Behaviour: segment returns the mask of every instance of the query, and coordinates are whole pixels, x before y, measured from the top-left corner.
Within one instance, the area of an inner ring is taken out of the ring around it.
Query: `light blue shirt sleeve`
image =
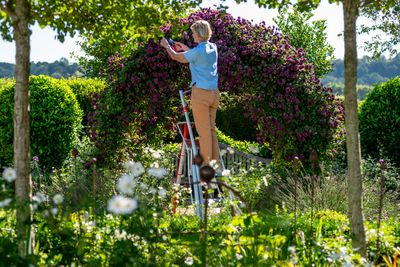
[[[184,52],[184,57],[186,58],[189,63],[193,63],[196,59],[199,54],[198,51],[197,47],[196,47],[194,48],[193,48],[189,50],[185,53]]]

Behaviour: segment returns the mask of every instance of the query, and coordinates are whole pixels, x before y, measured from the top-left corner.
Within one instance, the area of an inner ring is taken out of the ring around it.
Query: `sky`
[[[55,39],[55,32],[48,28],[42,29],[36,25],[32,27],[31,44],[31,61],[38,62],[53,62],[63,57],[68,59],[69,62],[76,62],[74,55],[82,55],[79,47],[76,43],[79,37],[72,38],[67,36],[63,44]],[[341,4],[329,4],[327,0],[322,0],[321,5],[314,12],[314,16],[312,20],[327,20],[327,40],[335,49],[334,54],[336,58],[343,58],[344,54],[344,48],[343,37],[339,36],[343,31],[343,13]],[[278,15],[278,11],[261,8],[254,4],[254,0],[249,0],[246,3],[236,4],[234,0],[227,0],[224,5],[229,7],[226,11],[236,17],[241,17],[257,23],[265,21],[267,25],[275,25],[272,19]],[[14,43],[6,42],[0,38],[0,62],[15,63],[15,47]],[[358,58],[364,55],[368,55],[361,47],[366,37],[360,35],[357,40],[359,48],[358,51]],[[202,7],[212,7],[220,2],[216,0],[203,0]],[[362,17],[358,19],[358,24],[363,23],[367,20]]]

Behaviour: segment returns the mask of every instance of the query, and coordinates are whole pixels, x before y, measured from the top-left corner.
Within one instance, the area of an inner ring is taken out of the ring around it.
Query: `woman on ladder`
[[[189,63],[191,75],[191,89],[192,87],[191,100],[192,110],[196,129],[199,135],[200,153],[202,160],[203,166],[209,164],[211,160],[219,161],[219,150],[217,137],[215,129],[215,124],[216,114],[220,99],[218,87],[218,71],[217,67],[218,55],[216,43],[209,42],[212,34],[211,28],[208,22],[204,20],[198,20],[191,25],[192,34],[194,41],[198,45],[191,49],[185,45],[179,42],[175,42],[175,47],[180,48],[179,52],[174,51],[164,37],[161,41],[161,45],[165,48],[172,59],[181,63]]]

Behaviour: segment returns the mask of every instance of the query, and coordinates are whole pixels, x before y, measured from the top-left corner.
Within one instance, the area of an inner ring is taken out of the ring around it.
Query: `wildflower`
[[[154,150],[152,154],[152,157],[156,159],[157,159],[161,158],[162,154],[162,151],[160,150]]]
[[[57,215],[58,211],[58,209],[56,208],[52,208],[50,211],[53,216]]]
[[[34,156],[32,159],[33,161],[38,162],[39,162],[39,157],[38,156]]]
[[[129,162],[124,163],[124,165],[125,169],[133,175],[133,177],[137,177],[144,173],[145,171],[145,170],[142,164],[139,162],[127,161]]]
[[[231,175],[231,171],[227,169],[226,169],[222,171],[222,176],[230,176]]]
[[[16,173],[15,169],[8,167],[9,168],[5,168],[3,172],[3,178],[8,182],[13,182],[16,178]]]
[[[243,255],[238,253],[236,253],[235,256],[237,260],[241,260],[243,257]]]
[[[220,151],[220,155],[223,156],[227,153],[227,150],[223,149]]]
[[[161,198],[165,198],[166,196],[167,191],[163,188],[160,188],[159,192],[158,193],[158,194]]]
[[[3,201],[0,201],[0,208],[3,208],[8,206],[12,201],[12,199],[10,198],[6,198],[8,199],[4,199]]]
[[[149,168],[147,171],[148,175],[156,177],[156,178],[160,179],[167,175],[168,173],[166,169],[162,168]]]
[[[53,196],[53,200],[54,204],[58,205],[62,203],[63,201],[63,196],[61,194],[57,194]]]
[[[40,204],[46,201],[47,199],[47,197],[42,193],[38,192],[37,194],[32,197],[32,200],[38,203],[39,204]]]
[[[136,185],[136,181],[132,176],[128,175],[125,174],[120,177],[117,182],[117,190],[121,193],[131,195],[133,194],[133,191]]]
[[[193,261],[194,262],[192,257],[187,257],[185,260],[185,264],[188,265],[193,265]]]
[[[116,195],[111,198],[108,202],[108,211],[109,211],[115,214],[120,214],[124,215],[132,213],[138,207],[137,202],[135,199],[131,198],[123,197],[125,196]]]
[[[291,254],[295,254],[296,250],[296,247],[294,246],[289,246],[288,248],[288,252]]]
[[[209,164],[212,168],[217,169],[219,168],[219,166],[216,160],[211,160],[209,163]]]
[[[114,231],[114,235],[117,240],[125,240],[127,236],[127,232],[124,230],[122,230],[122,232],[118,229],[117,229]]]
[[[157,189],[156,189],[152,187],[152,188],[149,189],[149,192],[153,195],[155,195],[157,193]]]
[[[248,146],[249,151],[253,154],[258,154],[260,151],[259,147],[256,145],[251,144],[251,145]]]
[[[144,183],[140,183],[139,185],[142,190],[145,191],[148,189],[148,185]]]

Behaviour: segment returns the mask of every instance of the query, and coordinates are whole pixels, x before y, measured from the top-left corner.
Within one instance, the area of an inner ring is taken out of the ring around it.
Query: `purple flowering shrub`
[[[245,19],[237,18],[218,10],[204,9],[180,20],[180,25],[166,26],[160,29],[167,33],[178,32],[174,39],[184,43],[191,47],[195,45],[191,39],[190,26],[195,20],[202,19],[209,21],[212,27],[213,35],[210,41],[217,43],[219,54],[218,68],[220,91],[241,97],[245,118],[253,123],[257,133],[257,142],[268,142],[273,152],[274,160],[281,161],[297,158],[308,161],[311,151],[316,151],[319,157],[323,159],[329,154],[339,125],[343,120],[343,108],[336,100],[330,89],[323,87],[314,72],[312,65],[308,63],[303,50],[295,50],[281,34],[273,27],[267,27],[264,23],[253,25]],[[109,59],[107,74],[111,85],[96,101],[97,110],[91,118],[92,124],[90,135],[102,153],[107,155],[141,142],[155,142],[175,134],[173,126],[181,115],[178,90],[187,88],[190,82],[189,66],[171,60],[165,50],[156,42],[151,40],[144,44],[140,44],[136,52],[127,58],[122,58],[117,55]]]

